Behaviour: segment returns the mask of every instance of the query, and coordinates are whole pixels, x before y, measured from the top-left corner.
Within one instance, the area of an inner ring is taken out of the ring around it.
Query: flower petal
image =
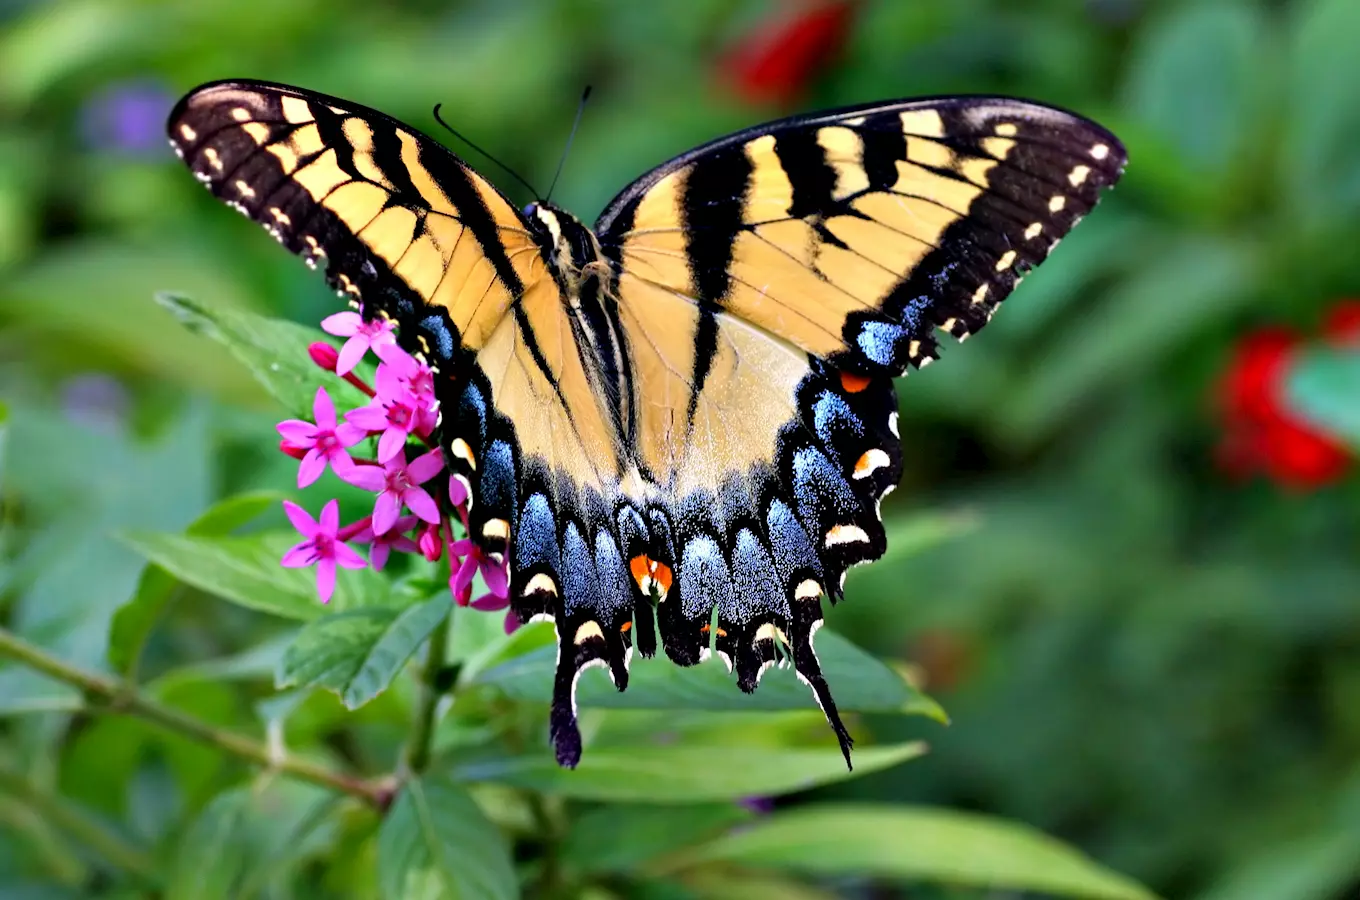
[[[468,486],[464,476],[455,474],[449,478],[449,497],[454,507],[463,507],[467,501],[469,495]]]
[[[374,570],[381,571],[384,567],[390,553],[391,545],[385,541],[376,541],[372,543],[369,553],[369,563]]]
[[[336,428],[337,422],[334,404],[323,386],[319,386],[314,398],[313,413],[318,431],[332,431]]]
[[[344,311],[327,317],[320,322],[322,330],[332,335],[350,337],[357,333],[364,325],[362,318],[358,313],[351,311]]]
[[[276,425],[277,432],[286,440],[293,445],[306,448],[312,446],[317,436],[317,427],[312,423],[301,420],[292,419],[281,422]]]
[[[382,435],[379,441],[377,455],[378,462],[385,464],[394,459],[401,453],[405,445],[408,434],[405,430],[399,427],[389,427]]]
[[[286,514],[292,524],[304,537],[313,538],[320,530],[317,522],[303,509],[290,501],[284,500],[282,504]]]
[[[471,592],[471,587],[477,568],[477,564],[474,558],[470,557],[463,560],[450,580],[451,591],[460,605],[467,605]]]
[[[329,602],[333,594],[336,580],[336,562],[332,559],[323,559],[317,562],[316,582],[318,594],[322,603],[325,604]]]
[[[418,362],[406,351],[393,341],[374,347],[374,352],[384,364],[389,367],[390,373],[399,378],[411,378],[418,369]]]
[[[384,490],[378,495],[374,509],[372,527],[376,535],[382,535],[388,532],[394,525],[398,519],[401,505],[400,500],[396,492],[389,490]]]
[[[374,383],[376,391],[378,397],[390,402],[403,402],[408,398],[410,393],[406,383],[396,366],[384,363],[378,366],[375,375]]]
[[[368,491],[377,492],[382,491],[386,484],[386,478],[382,468],[374,465],[356,463],[349,467],[336,467],[336,474],[344,481],[352,485]]]
[[[338,424],[334,432],[335,436],[340,447],[350,447],[360,442],[368,436],[368,431],[350,422],[346,421]]]
[[[339,521],[338,500],[332,498],[323,508],[319,519],[321,532],[330,536],[334,537],[339,527]]]
[[[315,561],[315,555],[312,541],[308,540],[295,545],[285,552],[280,562],[281,566],[289,568],[307,567]]]
[[[348,569],[360,569],[367,566],[366,560],[353,548],[342,542],[336,542],[334,546],[335,550],[335,559],[341,567]]]
[[[469,606],[480,611],[495,611],[507,608],[510,603],[506,597],[498,596],[491,594],[486,594],[473,601]]]
[[[348,339],[339,352],[336,367],[337,374],[344,375],[350,372],[363,357],[369,348],[369,341],[367,337],[361,334],[356,334]]]
[[[413,484],[422,484],[437,475],[443,468],[443,460],[442,451],[436,448],[418,457],[408,465],[407,470],[408,477]]]
[[[345,415],[346,422],[369,433],[384,431],[388,426],[386,410],[381,402],[375,401],[368,405],[348,411]]]
[[[503,625],[504,631],[507,635],[514,633],[521,626],[517,614],[510,608],[506,613]]]
[[[483,558],[480,569],[489,591],[498,597],[505,598],[508,594],[508,578],[506,565],[502,562],[487,558]]]
[[[408,508],[420,518],[432,524],[438,524],[440,520],[439,510],[433,498],[422,488],[412,487],[405,491],[402,498]]]
[[[304,488],[316,481],[324,471],[326,467],[326,458],[314,447],[306,452],[299,466],[297,484],[298,488]]]

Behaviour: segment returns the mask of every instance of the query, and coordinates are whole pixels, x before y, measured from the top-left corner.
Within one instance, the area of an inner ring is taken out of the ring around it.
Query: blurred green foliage
[[[1353,0],[955,0],[947,3],[864,0],[839,58],[810,85],[801,108],[942,92],[998,91],[1065,105],[1102,121],[1125,140],[1132,160],[1124,182],[1024,285],[985,333],[901,384],[905,483],[883,509],[895,536],[887,559],[854,572],[829,625],[879,657],[908,661],[911,678],[950,711],[949,727],[923,716],[929,701],[871,659],[854,730],[864,739],[855,780],[846,780],[814,710],[714,713],[711,684],[658,671],[649,709],[592,709],[593,740],[574,781],[544,762],[540,632],[501,637],[498,616],[459,613],[446,651],[464,683],[432,734],[433,761],[380,818],[358,798],[248,765],[236,754],[101,708],[101,699],[17,665],[0,666],[0,896],[21,898],[486,896],[681,897],[1012,897],[1027,889],[1108,898],[1141,894],[1088,856],[1165,896],[1225,900],[1330,900],[1360,892],[1360,489],[1354,476],[1310,492],[1234,478],[1216,463],[1215,385],[1242,337],[1261,325],[1314,326],[1341,299],[1360,295],[1360,5]],[[300,760],[374,778],[392,770],[430,693],[420,644],[448,620],[422,610],[438,574],[413,567],[396,583],[341,577],[340,624],[311,603],[306,582],[272,567],[295,463],[275,452],[276,399],[298,391],[285,348],[336,306],[332,294],[256,228],[211,200],[163,145],[160,120],[175,97],[201,81],[235,75],[284,81],[355,99],[433,132],[431,106],[539,186],[551,179],[583,83],[596,89],[555,198],[589,220],[631,176],[708,138],[785,112],[746,103],[720,75],[721,56],[780,7],[771,2],[579,0],[363,3],[158,0],[0,1],[0,624],[69,665],[135,679],[141,697]],[[1356,446],[1356,353],[1335,349],[1310,355],[1289,384],[1302,413]],[[287,665],[324,625],[342,668]],[[213,327],[190,331],[151,298],[163,290],[187,297]],[[753,792],[782,795],[768,818],[732,802]],[[380,666],[341,651],[381,641],[391,653]],[[329,479],[301,495],[313,511],[338,487]],[[1084,855],[994,816],[1024,823],[1081,849]],[[656,813],[650,800],[694,800]]]

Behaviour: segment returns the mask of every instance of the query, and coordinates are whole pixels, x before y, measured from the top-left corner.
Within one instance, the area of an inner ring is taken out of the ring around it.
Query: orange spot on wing
[[[660,587],[663,596],[667,595],[672,585],[672,572],[671,568],[661,563],[652,561],[652,576],[656,581]]]
[[[651,559],[645,555],[640,555],[632,558],[629,562],[630,573],[640,589],[643,593],[650,593],[647,583],[649,579],[657,586],[663,599],[668,594],[672,584],[672,572],[670,567]]]
[[[643,580],[650,574],[650,561],[648,557],[644,555],[640,555],[632,558],[629,563],[629,569],[634,581],[638,584],[639,588],[642,589]]]
[[[849,393],[857,393],[863,391],[870,383],[871,379],[866,376],[857,375],[852,373],[842,372],[840,375],[841,382],[844,390]]]
[[[622,633],[627,633],[631,629],[633,624],[632,621],[626,621],[622,624],[620,629]]]

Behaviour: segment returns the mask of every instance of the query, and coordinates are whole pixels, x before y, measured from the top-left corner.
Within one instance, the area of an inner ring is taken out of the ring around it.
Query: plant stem
[[[120,835],[74,806],[39,788],[18,773],[6,767],[0,767],[0,792],[10,795],[47,821],[89,848],[120,870],[130,873],[149,883],[156,884],[157,874],[153,861],[144,851],[128,842]]]
[[[388,784],[360,779],[313,762],[272,752],[266,745],[250,738],[221,729],[158,702],[139,692],[135,685],[70,665],[5,629],[0,628],[0,657],[7,657],[32,668],[54,679],[74,686],[105,704],[104,708],[138,717],[252,763],[356,797],[380,809],[391,799],[391,789]]]
[[[410,773],[417,774],[423,771],[430,761],[437,708],[442,695],[439,680],[447,660],[447,647],[454,612],[451,608],[448,616],[431,632],[425,663],[421,670],[420,701],[417,709],[413,732],[405,752],[405,769]]]

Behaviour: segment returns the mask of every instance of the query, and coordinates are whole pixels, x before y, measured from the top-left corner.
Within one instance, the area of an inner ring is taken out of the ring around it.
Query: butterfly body
[[[512,605],[521,620],[552,618],[560,646],[550,724],[559,762],[574,766],[582,751],[575,710],[575,683],[586,667],[603,666],[622,691],[633,648],[652,656],[659,642],[673,662],[688,666],[716,653],[750,692],[768,667],[787,658],[823,708],[849,760],[850,741],[812,648],[824,594],[836,602],[848,567],[880,557],[887,545],[878,505],[899,479],[903,459],[893,378],[936,357],[938,330],[962,339],[981,328],[1028,268],[1038,264],[1122,171],[1124,150],[1109,132],[1068,112],[1005,98],[940,98],[864,106],[775,122],[719,139],[656,168],[614,198],[593,228],[546,201],[519,210],[454,155],[395,119],[335,98],[257,81],[203,85],[181,101],[169,120],[171,143],[208,187],[318,267],[366,315],[395,319],[401,340],[435,369],[442,416],[440,436],[452,474],[469,488],[471,539],[509,563]]]

